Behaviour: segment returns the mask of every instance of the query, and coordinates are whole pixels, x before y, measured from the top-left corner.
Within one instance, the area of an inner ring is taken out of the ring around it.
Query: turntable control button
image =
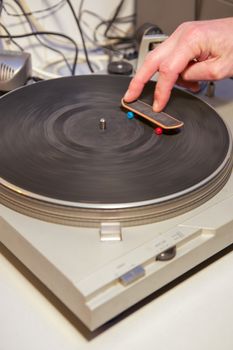
[[[125,286],[126,286],[134,282],[139,279],[145,275],[145,270],[142,265],[138,265],[121,276],[119,277],[119,281]]]
[[[174,246],[170,248],[163,252],[162,252],[156,256],[156,261],[168,261],[173,259],[176,255],[176,246]]]
[[[133,119],[134,117],[134,113],[132,111],[128,111],[127,114],[128,119]]]

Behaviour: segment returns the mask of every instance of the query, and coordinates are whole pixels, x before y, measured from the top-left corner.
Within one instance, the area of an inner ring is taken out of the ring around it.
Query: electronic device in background
[[[138,58],[137,65],[137,70],[139,69],[145,60],[145,58],[149,51],[153,50],[156,46],[162,43],[167,37],[167,35],[163,34],[145,34],[142,38],[139,48]]]
[[[10,91],[24,85],[31,76],[32,72],[31,55],[25,52],[9,51],[0,51],[0,91]]]
[[[156,25],[160,27],[165,34],[170,35],[182,22],[198,20],[205,20],[219,18],[229,17],[233,16],[233,0],[227,0],[174,0],[173,1],[167,0],[146,0],[142,1],[136,0],[136,11],[137,15],[136,20],[136,28],[140,27],[145,23],[156,23]]]
[[[145,60],[145,58],[148,52],[152,50],[158,45],[164,41],[167,37],[167,35],[165,35],[160,27],[154,24],[150,23],[145,23],[139,27],[136,32],[136,38],[138,53],[138,57],[136,70],[138,70],[141,66]]]
[[[164,40],[183,22],[198,20],[205,20],[219,18],[229,17],[233,16],[233,0],[192,0],[188,1],[182,0],[175,0],[172,2],[168,0],[157,0],[156,2],[152,0],[146,0],[142,2],[138,0],[136,2],[136,9],[137,17],[136,22],[137,34],[137,40],[139,45],[139,49],[137,71],[145,59],[146,54]],[[162,29],[160,33],[158,29]],[[169,9],[169,14],[167,10],[167,9]],[[172,16],[168,15],[172,13]]]
[[[108,67],[108,73],[111,74],[129,75],[131,75],[133,71],[133,67],[132,64],[124,60],[120,60],[118,61],[113,61],[109,63],[107,69]]]

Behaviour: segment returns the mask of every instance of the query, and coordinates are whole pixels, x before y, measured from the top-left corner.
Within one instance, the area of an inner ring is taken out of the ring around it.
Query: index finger
[[[170,97],[172,89],[178,79],[180,74],[185,70],[191,60],[193,60],[193,51],[187,46],[182,45],[181,48],[177,47],[176,52],[172,59],[169,55],[161,64],[159,68],[159,75],[155,90],[154,97],[154,101],[153,108],[155,112],[160,112],[164,108],[168,101]]]
[[[130,102],[138,98],[140,95],[145,85],[157,71],[159,66],[159,60],[157,56],[156,58],[155,51],[154,53],[153,51],[148,54],[146,59],[144,63],[140,68],[130,83],[127,91],[124,97],[125,102]]]

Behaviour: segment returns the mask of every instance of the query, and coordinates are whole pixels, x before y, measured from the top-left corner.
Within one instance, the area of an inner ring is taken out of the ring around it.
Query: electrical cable
[[[107,39],[112,40],[125,41],[129,41],[133,39],[133,37],[132,36],[128,37],[124,36],[111,36],[113,37],[108,36]],[[97,32],[101,26],[106,25],[108,21],[102,21],[102,22],[98,24],[95,28],[93,33],[93,37],[95,42],[98,42],[97,36]]]
[[[75,48],[75,54],[72,71],[73,72],[75,73],[75,69],[77,64],[78,52],[78,48],[76,43],[73,39],[68,36],[64,34],[50,31],[44,31],[42,32],[38,31],[36,32],[27,33],[21,34],[11,34],[11,37],[14,38],[22,38],[39,35],[50,35],[62,37],[72,42]],[[0,35],[0,38],[9,38],[9,35]]]
[[[104,43],[101,43],[99,39],[97,39],[97,32],[100,27],[109,23],[109,20],[105,20],[99,15],[92,11],[84,9],[81,13],[81,17],[82,23],[89,29],[91,28],[88,24],[88,20],[84,22],[84,19],[82,19],[85,14],[93,17],[100,21],[95,28],[92,34],[94,38],[90,38],[90,37],[84,30],[83,32],[85,36],[89,42],[96,47],[100,47],[105,49],[107,46],[109,50],[110,45],[111,47],[111,51],[118,51],[119,53],[119,49],[116,50],[112,48],[114,45],[118,45],[122,43],[125,45],[125,43],[129,43],[130,47],[134,47],[135,45],[133,36],[126,36],[127,32],[124,31],[116,25],[117,24],[126,24],[132,22],[133,19],[134,21],[135,16],[134,14],[125,16],[120,18],[118,17],[115,22],[117,23],[112,25],[112,29],[114,29],[117,33],[117,31],[123,35],[119,36],[115,36],[114,39],[107,39],[106,37]]]
[[[80,19],[82,11],[82,10],[84,3],[85,0],[80,0],[79,8],[78,12],[78,16],[79,22],[81,18]]]
[[[120,4],[118,5],[114,14],[112,18],[109,22],[109,24],[108,24],[104,34],[105,36],[105,37],[109,38],[107,34],[111,28],[112,24],[114,23],[120,12],[125,1],[126,0],[122,0],[118,3]]]
[[[93,73],[94,71],[89,60],[88,54],[84,38],[82,29],[80,23],[80,22],[78,18],[70,1],[71,0],[66,0],[69,7],[72,13],[78,28],[81,38],[82,43],[85,56],[86,60],[86,62],[91,72]]]
[[[4,31],[7,33],[8,37],[15,46],[17,46],[20,51],[24,51],[24,49],[13,39],[11,34],[5,26],[1,23],[0,22],[0,26],[4,29]]]
[[[14,17],[28,16],[30,16],[34,14],[41,13],[54,10],[55,9],[59,8],[66,3],[66,0],[60,0],[55,4],[46,8],[38,10],[31,11],[24,14],[17,14],[11,13],[6,9],[5,5],[8,3],[4,4],[4,9],[7,14],[8,15]]]
[[[32,80],[35,82],[43,81],[45,80],[37,76],[32,76],[28,78],[27,82],[30,82]]]
[[[83,35],[82,29],[78,19],[76,15],[72,5],[70,2],[71,1],[66,0],[66,2],[69,6],[76,22],[77,26],[78,27],[82,42],[85,55],[86,59],[86,61],[91,72],[95,72],[94,71],[88,58],[88,53],[86,48],[85,41]],[[37,21],[37,20],[33,15],[29,17],[31,19],[34,26],[37,30],[37,32],[45,32],[47,31],[41,30],[42,28],[43,29]],[[22,5],[25,9],[25,7],[29,8],[24,0],[19,1],[24,4]],[[26,11],[29,12],[33,12],[31,11]],[[40,28],[40,29],[39,31],[38,28]],[[76,69],[76,64],[75,67]],[[76,45],[77,47],[77,44]],[[74,69],[73,70],[74,72]]]
[[[96,47],[97,45],[105,50],[105,45],[109,43],[105,42],[104,45],[99,45],[99,39],[94,42],[87,35],[80,25],[80,21],[78,17],[82,16],[86,10],[82,10],[85,0],[80,0],[78,16],[75,13],[70,1],[63,0],[58,2],[54,5],[44,9],[33,11],[29,8],[25,0],[20,0],[21,6],[23,6],[25,13],[25,15],[30,16],[30,21],[36,31],[32,30],[34,34],[30,33],[28,35],[47,35],[47,33],[51,33],[45,30],[38,30],[38,28],[43,28],[38,21],[38,18],[34,17],[34,14],[47,11],[53,9],[66,3],[68,4],[71,10],[74,17],[79,30],[83,45],[85,57],[87,62],[89,61],[90,66],[88,65],[89,69],[93,72],[93,69],[89,60],[89,54],[86,48],[86,44],[83,36],[87,37],[90,42]],[[133,38],[129,37],[123,37],[123,34],[127,34],[121,28],[117,27],[117,24],[124,24],[130,22],[134,19],[134,15],[130,15],[119,18],[119,13],[124,1],[120,1],[120,2],[111,19],[107,21],[103,21],[103,18],[102,18],[93,12],[93,16],[95,15],[101,21],[105,23],[100,25],[107,26],[105,33],[107,30],[107,36],[112,39],[105,38],[110,40],[111,50],[115,43],[112,42],[112,40],[117,40],[119,45],[119,41],[129,41]],[[60,34],[53,32],[51,37],[44,37],[43,39],[50,42],[53,46],[56,41],[58,45],[57,38],[65,38],[56,34]],[[108,29],[117,32],[122,33],[122,36],[118,36],[110,37],[108,34]],[[59,44],[63,43],[63,47],[67,43],[61,40]],[[23,13],[18,16],[23,16],[27,19]],[[48,73],[42,72],[44,76]],[[120,53],[120,50],[113,50]],[[68,45],[67,48],[71,48]],[[67,57],[67,61],[70,63]],[[72,41],[72,46],[74,43]],[[90,68],[91,65],[92,70]]]
[[[127,36],[127,33],[117,26],[119,24],[125,24],[130,23],[135,19],[135,14],[125,16],[121,17],[117,17],[111,27],[116,33],[117,31],[125,36],[111,36],[112,39],[108,39],[106,37],[105,41],[104,43],[100,43],[99,39],[97,39],[97,32],[100,27],[109,24],[111,20],[104,20],[103,17],[92,11],[86,9],[81,12],[80,20],[82,20],[83,24],[87,26],[90,30],[90,26],[88,26],[88,20],[85,22],[83,18],[85,14],[95,18],[100,21],[95,28],[93,34],[93,40],[84,32],[85,37],[93,44],[100,47],[111,56],[115,54],[120,55],[126,60],[130,60],[130,56],[134,58],[135,56],[135,44],[134,36]],[[126,53],[129,49],[134,49],[134,52]],[[106,43],[106,40],[110,41]]]
[[[106,25],[108,24],[110,20],[105,20],[99,15],[92,11],[88,10],[83,10],[81,15],[88,14],[97,19],[100,20],[100,23],[104,23]],[[120,17],[122,18],[117,18],[116,23],[119,24],[125,24],[130,22],[134,19],[134,15],[128,15],[130,16]],[[113,24],[112,23],[112,27],[113,27],[115,31],[121,32],[122,34],[126,34],[125,31]]]
[[[84,15],[85,14],[89,15],[97,19],[101,22],[104,22],[104,19],[100,16],[92,11],[88,10],[83,10],[80,17],[84,26],[86,26],[89,30],[90,28],[88,21],[89,20],[85,21],[82,18]],[[96,37],[94,41],[94,38],[91,38],[83,29],[83,33],[85,37],[90,43],[96,47],[100,47],[108,45],[109,44],[105,39],[105,43],[102,45]],[[125,32],[116,26],[114,24],[114,30],[117,31],[122,32],[120,33],[125,34]],[[93,33],[92,34],[93,36]],[[111,42],[112,44],[112,41]]]
[[[3,8],[3,0],[0,0],[0,15],[1,17],[1,13]]]
[[[48,49],[57,53],[62,56],[63,59],[68,68],[69,72],[70,70],[71,75],[73,75],[75,74],[75,70],[73,70],[67,60],[63,53],[59,50],[52,47],[46,44],[42,41],[40,39],[36,34],[35,36],[37,40],[38,40],[40,44]],[[34,28],[30,20],[29,15],[28,16],[20,2],[16,0],[14,0],[14,1],[18,7],[19,7],[22,12],[22,14],[25,18],[30,27],[32,32],[36,33],[38,32],[34,31]]]
[[[44,37],[44,40],[53,46],[55,45],[59,45],[59,48],[62,44],[62,48],[70,50],[71,49],[73,49],[73,44],[66,40],[60,37],[52,36],[54,37]],[[46,27],[45,29],[38,20],[38,18],[32,14],[31,16],[30,14],[30,20],[32,24],[36,31],[44,32],[46,31]],[[21,5],[24,9],[25,12],[30,13],[30,12],[33,13],[26,0],[20,0]],[[9,3],[6,4],[12,8],[12,5]],[[66,0],[64,0],[65,2],[66,5]]]
[[[136,15],[134,14],[121,17],[117,17],[117,12],[119,15],[119,4],[118,6],[112,19],[108,20],[103,19],[101,16],[89,10],[83,10],[80,15],[80,21],[85,13],[99,20],[100,21],[96,26],[93,32],[93,39],[91,42],[95,41],[94,42],[95,44],[99,44],[99,40],[97,38],[97,32],[101,26],[106,26],[105,33],[111,28],[116,32],[117,31],[123,34],[125,36],[109,36],[104,34],[105,38],[111,40],[129,41],[135,38],[134,37],[133,35],[129,36],[126,36],[127,33],[117,26],[117,24],[125,24],[134,22]],[[120,5],[122,6],[123,4],[122,2]]]
[[[92,54],[91,56],[91,60],[94,68],[98,71],[104,70],[105,69],[108,62],[109,58],[107,54],[102,54],[101,52],[101,55],[97,54]],[[59,57],[57,60],[52,60],[50,63],[48,62],[44,65],[42,69],[50,72],[49,74],[60,76],[59,69],[63,70],[62,61]],[[86,61],[84,53],[79,53],[79,62],[81,65],[85,63],[86,65]],[[36,68],[35,74],[43,77],[45,75],[41,75],[39,71]],[[68,55],[67,60],[72,59]]]

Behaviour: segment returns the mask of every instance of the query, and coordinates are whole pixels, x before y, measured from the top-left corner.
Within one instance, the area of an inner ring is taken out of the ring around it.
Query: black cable
[[[4,5],[4,9],[7,14],[7,15],[15,17],[28,16],[35,15],[33,14],[41,13],[53,10],[65,4],[66,0],[60,0],[55,4],[49,7],[43,9],[31,11],[32,12],[25,12],[25,16],[22,12],[22,14],[17,14],[11,13],[7,10],[5,6]],[[2,3],[4,2],[2,1],[1,1]]]
[[[104,20],[101,16],[92,11],[88,10],[82,10],[80,18],[81,18],[85,13],[90,15],[95,18],[96,18],[100,21],[96,26],[93,32],[93,41],[98,44],[97,33],[98,29],[102,26],[105,26],[113,28],[118,31],[121,30],[117,28],[116,24],[124,24],[132,22],[135,20],[136,16],[135,14],[125,16],[116,18],[114,14],[114,20],[115,24],[113,23],[113,19],[108,20]],[[114,40],[129,41],[135,38],[134,37],[134,36],[125,37],[123,36],[108,36],[107,39]],[[115,13],[116,15],[116,10]],[[105,31],[106,32],[107,28]]]
[[[101,24],[105,24],[105,25],[109,24],[110,20],[104,20],[101,16],[90,10],[83,10],[81,13],[81,18],[84,13],[88,14],[99,20]],[[133,21],[135,17],[134,13],[133,15],[130,15],[118,18],[115,21],[116,24],[124,24],[129,23]],[[114,26],[116,31],[117,30],[120,31],[120,30],[116,25],[112,24],[112,28]]]
[[[11,34],[5,26],[1,23],[0,24],[0,25],[4,30],[7,34],[9,39],[11,40],[14,45],[18,47],[20,51],[24,51],[24,49],[13,39]]]
[[[55,32],[47,31],[36,31],[38,32],[34,32],[21,34],[11,35],[12,38],[21,38],[33,36],[40,35],[49,35],[62,37],[72,42],[75,48],[75,54],[73,66],[72,70],[75,74],[76,63],[77,65],[78,52],[78,48],[76,42],[70,37],[64,34]],[[0,35],[0,38],[9,38],[9,35]]]
[[[124,42],[128,42],[134,39],[134,36],[124,36],[126,37],[118,36],[112,36],[108,35],[108,33],[113,26],[117,23],[126,23],[133,21],[135,24],[135,20],[136,16],[135,14],[129,16],[125,16],[120,18],[118,17],[122,9],[125,2],[125,0],[121,0],[118,5],[114,14],[111,20],[109,20],[109,22],[105,30],[104,35],[107,39],[112,40],[118,40]],[[108,22],[104,21],[103,24],[105,24]],[[97,30],[99,28],[96,28],[96,32]],[[100,27],[102,24],[99,25],[99,26]]]
[[[36,38],[40,44],[46,48],[47,48],[57,53],[62,56],[63,59],[68,68],[72,75],[72,70],[66,58],[62,52],[61,51],[54,48],[44,43],[36,36]],[[31,22],[29,18],[30,15],[27,14],[24,9],[20,2],[16,0],[14,0],[14,1],[20,9],[22,12],[22,17],[23,15],[29,25],[31,29],[31,31],[36,33]]]
[[[33,16],[36,15],[36,19],[39,20],[50,17],[51,16],[62,9],[66,3],[66,0],[62,0],[64,1],[60,3],[60,5],[51,9],[50,8],[50,7],[42,9],[41,12],[38,10],[27,12],[28,17],[29,16]],[[25,16],[21,13],[17,13],[17,12],[13,7],[11,3],[4,1],[4,4],[3,9],[8,16],[10,17],[19,18]],[[8,10],[8,6],[11,9],[11,10]],[[15,12],[12,12],[12,7],[14,11]],[[21,24],[23,24],[23,21],[21,21]]]
[[[97,32],[100,27],[107,24],[109,22],[107,21],[103,21],[101,22],[96,26],[94,30],[93,37],[95,42],[98,42],[97,36]],[[123,42],[124,41],[129,41],[133,39],[133,37],[128,37],[124,36],[126,37],[120,36],[113,36],[111,37],[106,37],[110,40],[119,40]]]
[[[1,13],[3,8],[3,0],[0,0],[0,15],[1,17]]]
[[[86,13],[96,18],[101,21],[103,21],[103,18],[101,16],[94,12],[90,10],[89,10],[85,9],[87,10],[82,10],[80,14],[80,21],[83,15],[84,14]]]
[[[82,29],[78,17],[77,17],[73,7],[70,1],[71,0],[66,0],[68,5],[69,6],[75,20],[81,37],[83,48],[85,56],[86,62],[91,72],[93,73],[94,71],[89,60],[88,54],[84,38]]]
[[[3,9],[6,13],[6,7],[5,9],[6,3],[10,8],[12,13],[13,10],[15,15],[17,12],[20,17],[24,17],[24,21],[22,18],[19,25],[21,26],[22,25],[28,24],[28,22],[23,13],[20,10],[20,13],[16,11],[18,11],[19,10],[15,8],[14,0],[11,0],[12,3],[10,3],[4,0],[4,4]],[[55,44],[53,41],[51,42],[50,38],[45,38],[47,37],[43,38],[47,44],[59,49],[61,46],[61,49],[70,49],[70,46],[67,46],[65,42]],[[33,26],[33,30],[31,31],[36,31],[37,29],[36,24],[34,24],[34,20],[33,22],[30,15],[30,21]],[[53,13],[54,12],[49,12],[47,15],[47,16],[51,16]],[[36,19],[38,20],[39,19],[46,18],[46,14],[42,17]],[[66,5],[66,0],[64,0],[65,2],[64,4]],[[20,3],[22,2],[21,0]],[[42,30],[44,29],[39,29]]]
[[[106,38],[110,39],[109,38],[107,34],[115,21],[119,14],[125,1],[126,0],[122,0],[118,3],[120,4],[118,5],[114,14],[112,18],[109,22],[109,24],[108,24],[104,34]]]
[[[99,45],[107,54],[115,54],[115,53],[123,55],[124,58],[128,60],[134,58],[135,56],[135,51],[128,53],[127,54],[127,50],[132,49],[136,49],[135,46],[135,40],[134,36],[128,36],[130,37],[122,36],[115,36],[114,39],[118,41],[116,42],[104,45],[100,45],[97,38],[97,30],[103,25],[107,25],[112,20],[105,20],[99,15],[92,11],[84,9],[81,13],[81,19],[82,21],[82,16],[85,14],[89,15],[99,20],[101,22],[97,24],[97,25],[92,35],[93,35],[93,39],[92,39],[84,32],[84,34],[89,41],[93,44],[95,45]],[[135,17],[135,14],[131,14],[133,15],[129,15],[121,17],[116,18],[115,23],[116,24],[112,24],[112,29],[120,31],[120,29],[115,25],[120,24],[129,23],[133,21]],[[83,23],[85,24],[84,20]],[[123,49],[122,47],[123,44]]]
[[[78,18],[80,22],[82,11],[82,10],[84,3],[85,0],[80,0],[79,8],[78,13]]]
[[[46,80],[36,76],[32,76],[28,78],[28,81],[33,80],[35,82],[43,81]]]
[[[52,47],[51,46],[46,44],[42,41],[41,42],[40,38],[36,35],[35,36],[39,43],[43,46],[50,50],[55,52],[62,56],[63,59],[68,68],[69,72],[70,70],[71,75],[74,75],[75,73],[71,67],[63,53],[59,50]],[[35,34],[38,32],[36,31],[35,31],[29,17],[29,15],[27,15],[23,7],[19,1],[15,0],[14,1],[20,9],[22,11],[22,15],[24,16],[28,23],[33,33],[34,32]]]
[[[102,24],[102,22],[106,23],[103,18],[94,12],[89,10],[83,10],[81,13],[80,20],[82,20],[82,16],[85,14],[87,14],[93,17],[98,19]],[[83,33],[86,39],[90,41],[93,45],[98,45],[101,47],[103,46],[99,44],[96,36],[94,32],[92,33],[93,37],[92,39],[83,29]],[[119,19],[119,23],[128,23],[128,18],[132,17],[133,16],[129,16],[122,18],[122,22],[120,18]],[[84,21],[83,19],[83,24],[88,26],[88,21]],[[120,29],[115,26],[114,25],[114,29],[120,31]]]

